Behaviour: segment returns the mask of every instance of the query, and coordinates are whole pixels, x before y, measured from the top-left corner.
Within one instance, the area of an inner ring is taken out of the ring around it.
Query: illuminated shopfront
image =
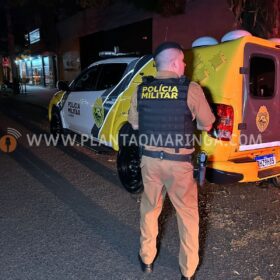
[[[56,82],[56,56],[54,52],[44,51],[44,44],[40,45],[41,43],[41,33],[40,28],[37,28],[25,34],[26,45],[28,46],[28,51],[29,55],[23,54],[17,57],[15,62],[16,62],[18,69],[18,73],[20,77],[21,82],[25,84],[50,87],[54,87]],[[35,52],[39,55],[34,55]]]
[[[37,85],[51,87],[55,87],[55,65],[54,60],[55,62],[55,57],[51,56],[43,56],[40,55],[36,56],[24,56],[17,58],[16,63],[18,66],[19,73],[21,81],[24,83],[32,85]]]

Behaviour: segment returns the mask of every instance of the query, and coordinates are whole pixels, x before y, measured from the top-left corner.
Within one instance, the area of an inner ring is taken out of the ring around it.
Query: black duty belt
[[[191,162],[192,158],[192,155],[190,154],[170,154],[163,151],[153,151],[145,150],[145,148],[142,152],[142,156],[143,155],[154,158],[158,158],[162,160],[164,159],[165,160],[182,161]]]

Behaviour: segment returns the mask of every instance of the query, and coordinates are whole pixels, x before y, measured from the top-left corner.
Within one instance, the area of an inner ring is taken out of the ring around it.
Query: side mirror
[[[68,84],[64,81],[60,81],[62,80],[58,81],[56,86],[58,90],[65,91],[69,91],[70,89]]]

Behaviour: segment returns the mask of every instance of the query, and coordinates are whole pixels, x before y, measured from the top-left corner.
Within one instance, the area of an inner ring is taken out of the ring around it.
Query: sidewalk
[[[12,98],[20,101],[21,102],[29,103],[33,105],[41,107],[47,110],[49,102],[52,97],[54,93],[58,91],[56,88],[47,88],[40,86],[33,86],[27,85],[26,88],[26,92],[15,95],[13,94],[8,96]]]

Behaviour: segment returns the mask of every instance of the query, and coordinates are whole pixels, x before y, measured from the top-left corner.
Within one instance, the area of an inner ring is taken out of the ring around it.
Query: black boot
[[[138,256],[142,271],[145,273],[152,273],[153,269],[153,263],[149,264],[145,264],[142,260],[139,254]]]
[[[194,276],[190,277],[186,277],[182,275],[181,280],[195,280]]]

